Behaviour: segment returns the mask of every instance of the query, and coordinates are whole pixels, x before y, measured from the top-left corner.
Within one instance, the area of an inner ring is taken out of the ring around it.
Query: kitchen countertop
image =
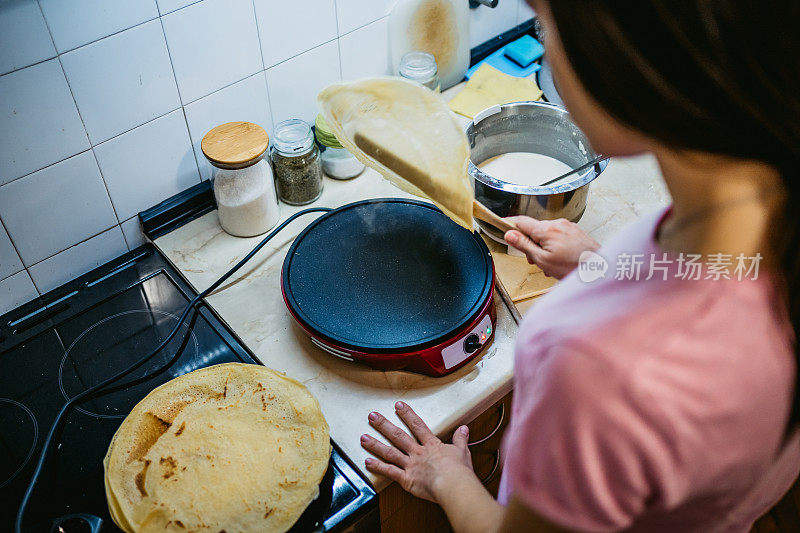
[[[372,431],[367,422],[368,412],[378,410],[400,425],[394,414],[394,402],[401,399],[411,405],[437,434],[444,434],[459,424],[468,422],[508,393],[512,389],[514,340],[517,327],[506,305],[496,296],[498,315],[494,341],[480,357],[448,376],[436,378],[399,371],[378,371],[339,359],[317,348],[293,321],[282,299],[280,281],[282,262],[291,242],[317,214],[310,214],[295,221],[279,234],[227,283],[208,298],[208,302],[232,328],[262,363],[304,383],[317,398],[330,426],[331,436],[362,471],[366,454],[359,445],[360,434]],[[644,214],[665,206],[669,200],[658,170],[651,156],[612,160],[603,174],[591,185],[587,210],[579,225],[601,243],[622,227]],[[157,239],[155,243],[198,291],[203,290],[252,249],[261,238],[239,238],[228,235],[219,226],[215,210]],[[381,197],[412,197],[385,180],[375,171],[367,169],[362,175],[346,182],[325,178],[324,193],[312,206],[336,207],[358,200]],[[282,220],[304,208],[280,204]],[[379,491],[388,485],[388,480],[365,472]]]

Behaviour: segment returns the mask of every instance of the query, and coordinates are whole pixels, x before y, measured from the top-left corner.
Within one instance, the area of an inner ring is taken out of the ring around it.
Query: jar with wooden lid
[[[269,145],[269,137],[265,130],[256,124],[248,122],[230,122],[214,128],[205,135],[201,143],[203,153],[213,167],[213,188],[220,225],[229,234],[241,237],[249,237],[263,234],[278,223],[280,216],[272,170],[264,155]]]
[[[288,119],[276,125],[272,144],[271,155],[275,173],[278,195],[281,201],[291,205],[304,205],[312,202],[319,198],[322,192],[323,184],[323,176],[320,158],[320,152],[314,140],[314,136],[308,124],[300,119]]]
[[[343,146],[334,134],[321,113],[315,120],[315,135],[321,149],[321,161],[323,172],[328,176],[335,179],[349,179],[359,175],[365,170],[365,165]]]

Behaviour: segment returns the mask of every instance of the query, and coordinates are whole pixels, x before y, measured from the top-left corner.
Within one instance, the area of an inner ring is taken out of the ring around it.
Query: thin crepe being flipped
[[[334,84],[323,90],[317,98],[325,119],[341,143],[360,160],[409,193],[429,199],[454,221],[472,232],[473,226],[472,216],[474,193],[468,174],[470,150],[466,135],[440,96],[419,84],[398,77],[379,77]],[[398,163],[387,166],[385,157],[378,159],[362,150],[365,140],[373,147],[380,147],[385,155]]]

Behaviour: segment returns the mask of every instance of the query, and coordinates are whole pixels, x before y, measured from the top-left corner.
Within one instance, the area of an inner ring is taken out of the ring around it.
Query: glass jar
[[[256,124],[246,122],[233,122],[218,126],[207,133],[201,143],[201,149],[213,168],[212,176],[214,195],[216,200],[219,223],[223,230],[232,235],[242,237],[250,237],[263,234],[277,224],[280,217],[273,175],[269,164],[263,157],[269,144],[269,138],[265,130]]]
[[[342,145],[333,133],[321,113],[315,120],[315,126],[316,138],[321,147],[321,160],[322,168],[325,174],[332,178],[339,179],[349,179],[359,175],[364,171],[365,165],[358,160],[354,155],[345,148]]]
[[[319,150],[314,141],[314,136],[308,124],[300,119],[289,119],[278,124],[275,129],[271,154],[276,178],[278,197],[284,202],[291,205],[304,205],[312,202],[319,198],[322,192],[323,184],[323,176]]]
[[[420,51],[411,51],[402,56],[399,66],[399,75],[404,78],[417,82],[437,93],[440,92],[440,80],[438,74],[438,69],[435,58],[432,54]]]

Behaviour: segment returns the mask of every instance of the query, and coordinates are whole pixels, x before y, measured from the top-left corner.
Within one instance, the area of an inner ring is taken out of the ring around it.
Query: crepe
[[[340,142],[360,160],[409,193],[429,199],[458,224],[472,231],[473,227],[472,215],[474,192],[467,173],[470,151],[466,135],[439,95],[416,83],[400,78],[383,77],[365,79],[331,85],[319,94],[318,101],[325,119]]]
[[[318,493],[318,486],[327,469],[331,450],[328,426],[316,400],[303,385],[272,370],[256,365],[229,363],[197,370],[172,380],[154,390],[133,408],[114,436],[104,461],[106,494],[110,513],[115,523],[126,532],[167,531],[239,531],[284,532],[290,528]]]

